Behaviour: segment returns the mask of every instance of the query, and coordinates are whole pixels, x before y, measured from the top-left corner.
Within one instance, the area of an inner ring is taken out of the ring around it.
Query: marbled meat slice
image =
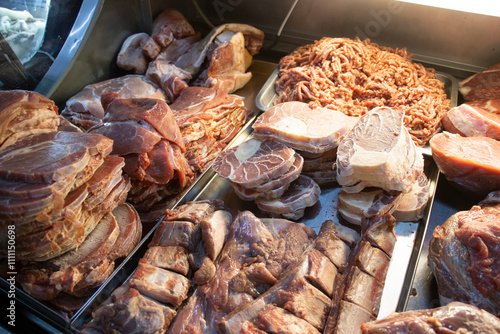
[[[462,137],[458,135],[445,132],[436,135],[431,139],[430,144],[433,158],[441,172],[445,175],[447,179],[455,183],[473,195],[482,196],[486,196],[489,192],[500,189],[500,142],[491,138],[483,137]]]
[[[259,116],[253,125],[254,133],[255,138],[262,140],[269,139],[279,141],[295,149],[315,153],[322,153],[333,149],[337,147],[341,138],[348,132],[347,117],[343,112],[324,108],[310,108],[307,103],[293,101],[291,102],[285,102],[274,106]]]
[[[470,101],[485,99],[493,99],[500,98],[500,64],[495,64],[483,71],[470,76],[464,80],[459,82],[459,90],[465,100]]]
[[[416,179],[423,171],[423,156],[417,149],[408,131],[403,124],[403,111],[393,108],[379,107],[373,109],[359,120],[353,128],[341,142],[337,152],[337,180],[344,190],[350,192],[358,192],[367,187],[377,187],[389,191],[407,191]]]
[[[276,178],[290,169],[295,160],[294,155],[296,151],[280,143],[273,141],[267,141],[263,142],[256,139],[250,139],[235,147],[221,153],[215,160],[212,167],[221,177],[226,178],[233,182],[237,183],[246,188],[258,186]]]
[[[471,305],[460,302],[452,302],[447,305],[432,309],[410,311],[399,313],[394,313],[382,319],[366,322],[361,325],[361,331],[365,334],[385,334],[438,333],[476,333],[481,334],[492,333],[500,333],[500,320],[495,316],[486,311]]]
[[[500,99],[475,101],[469,103],[465,103],[449,110],[442,119],[442,123],[445,130],[452,133],[456,133],[467,137],[480,136],[489,137],[500,141],[500,114],[497,113],[500,111]]]
[[[292,214],[296,211],[312,206],[318,201],[321,191],[318,185],[310,178],[301,174],[295,181],[293,181],[283,195],[279,199],[264,200],[257,198],[255,202],[262,211],[279,214]]]

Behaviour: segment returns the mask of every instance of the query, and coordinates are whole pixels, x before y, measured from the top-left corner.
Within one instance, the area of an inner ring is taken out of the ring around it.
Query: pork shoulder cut
[[[435,135],[430,141],[430,146],[432,151],[432,155],[439,169],[446,177],[446,178],[467,191],[467,195],[484,197],[491,191],[500,189],[500,142],[491,138],[485,137],[462,137],[459,135],[446,132]]]

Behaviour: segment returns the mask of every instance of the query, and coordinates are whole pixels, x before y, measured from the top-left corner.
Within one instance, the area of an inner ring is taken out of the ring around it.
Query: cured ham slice
[[[295,149],[313,153],[321,153],[332,150],[337,147],[341,138],[348,132],[348,125],[347,116],[341,112],[334,110],[323,108],[310,108],[308,104],[294,101],[282,103],[272,107],[258,117],[253,126],[255,138],[262,140],[269,139],[281,142]]]
[[[500,64],[496,64],[483,71],[475,74],[467,78],[459,83],[459,91],[467,101],[471,101],[485,99],[495,99],[500,98]]]
[[[443,117],[442,122],[445,130],[452,133],[456,133],[466,137],[481,136],[493,138],[493,139],[500,140],[500,99],[494,100],[484,100],[465,103],[457,107],[453,108]]]
[[[267,141],[263,142],[256,139],[250,139],[237,146],[225,151],[216,158],[213,164],[213,168],[220,176],[247,188],[258,186],[277,178],[282,174],[288,171],[295,161],[294,150],[280,143],[273,141]]]
[[[389,191],[407,191],[423,171],[423,156],[417,149],[403,123],[403,114],[401,110],[384,107],[379,107],[372,110],[361,118],[344,139],[340,143],[337,153],[337,180],[346,192],[358,192],[367,187],[377,187]]]
[[[429,245],[428,263],[433,272],[438,284],[438,291],[440,300],[443,305],[453,301],[459,301],[470,304],[495,314],[500,314],[500,291],[496,281],[496,274],[499,270],[498,253],[498,243],[500,239],[500,230],[498,224],[498,220],[500,216],[500,210],[496,206],[482,208],[474,205],[470,210],[459,212],[453,215],[443,224],[436,227]]]
[[[382,319],[362,324],[361,329],[364,334],[399,334],[422,333],[500,333],[500,320],[495,316],[485,311],[471,305],[459,302],[453,302],[438,308],[423,310],[409,311],[401,313],[394,313]]]
[[[445,132],[438,134],[431,139],[430,144],[432,151],[432,155],[440,171],[445,175],[447,179],[453,182],[473,195],[485,197],[489,192],[500,189],[500,142],[491,138],[483,137],[462,137],[458,135]]]

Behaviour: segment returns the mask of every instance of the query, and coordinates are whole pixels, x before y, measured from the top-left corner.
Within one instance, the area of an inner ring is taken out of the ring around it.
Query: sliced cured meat
[[[390,191],[407,191],[416,179],[423,171],[423,156],[417,149],[403,123],[404,113],[398,109],[381,107],[373,109],[361,118],[340,144],[337,153],[337,180],[346,192],[358,192],[367,187],[375,187]]]
[[[87,130],[97,124],[102,123],[102,119],[105,115],[105,111],[101,103],[101,96],[106,93],[112,92],[120,95],[124,98],[137,98],[141,97],[165,100],[165,95],[159,87],[145,77],[140,75],[128,75],[89,85],[84,87],[83,90],[67,100],[65,108],[60,114],[70,122],[85,130]]]
[[[397,334],[424,333],[500,333],[500,320],[495,316],[474,306],[459,302],[453,302],[438,308],[423,310],[409,311],[401,313],[394,313],[382,319],[374,321],[363,323],[361,329],[364,334]]]
[[[215,160],[212,167],[221,177],[226,178],[233,182],[237,183],[246,188],[258,186],[277,178],[282,174],[288,171],[295,161],[294,150],[280,143],[273,141],[267,141],[263,142],[256,139],[250,139],[235,147],[221,153]]]
[[[419,220],[423,217],[429,198],[429,181],[424,173],[417,178],[417,180],[410,191],[401,195],[401,200],[392,214],[396,219],[398,221],[410,222]]]
[[[444,224],[436,227],[429,245],[428,263],[433,272],[438,284],[438,290],[440,301],[444,305],[452,301],[459,301],[470,304],[495,314],[500,314],[500,292],[495,274],[499,271],[498,252],[498,244],[500,236],[500,230],[498,224],[500,213],[496,207],[484,207],[474,206],[468,211],[461,211],[451,216]]]
[[[439,169],[448,179],[474,195],[481,196],[486,196],[489,192],[500,189],[500,142],[490,138],[484,137],[462,137],[456,134],[451,134],[446,132],[438,134],[431,139],[430,143],[432,151],[432,155]]]
[[[500,98],[500,64],[496,64],[483,71],[475,74],[467,78],[459,83],[459,90],[462,95],[467,101],[471,101],[485,99],[493,99]]]
[[[347,116],[341,112],[334,110],[323,108],[310,108],[307,103],[293,101],[279,104],[269,109],[258,117],[252,126],[254,130],[254,136],[258,139],[262,140],[269,139],[279,141],[295,149],[315,153],[321,153],[332,150],[337,147],[341,138],[348,132],[347,123]]]
[[[298,211],[314,205],[319,199],[321,191],[319,186],[310,178],[301,174],[295,181],[293,181],[283,195],[277,199],[265,200],[258,198],[254,201],[262,211],[278,214],[287,214],[285,215],[293,214]],[[295,219],[301,218],[299,217]]]
[[[389,193],[381,189],[376,189],[370,188],[357,193],[350,193],[343,191],[341,191],[338,198],[339,202],[338,207],[340,213],[344,219],[353,224],[357,225],[361,225],[363,217],[369,218],[378,215],[382,215],[386,213],[392,213],[399,204],[402,198],[402,193],[395,191]]]
[[[125,70],[132,71],[136,74],[144,75],[145,74],[149,60],[157,57],[160,52],[160,47],[152,37],[145,33],[138,33],[130,36],[124,41],[118,54],[117,59],[117,66]]]
[[[500,108],[500,99],[494,100],[485,100],[466,103],[449,110],[442,120],[443,125],[445,130],[452,133],[456,133],[467,137],[480,136],[489,137],[500,141],[500,114],[496,113]]]

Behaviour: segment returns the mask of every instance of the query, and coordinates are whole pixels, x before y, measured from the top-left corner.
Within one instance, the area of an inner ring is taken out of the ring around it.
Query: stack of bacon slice
[[[112,146],[112,141],[100,135],[71,132],[52,132],[28,136],[0,152],[0,214],[3,228],[11,224],[16,225],[16,255],[18,259],[39,261],[53,258],[79,246],[99,222],[103,216],[125,201],[130,181],[122,176],[123,159],[109,156]]]

